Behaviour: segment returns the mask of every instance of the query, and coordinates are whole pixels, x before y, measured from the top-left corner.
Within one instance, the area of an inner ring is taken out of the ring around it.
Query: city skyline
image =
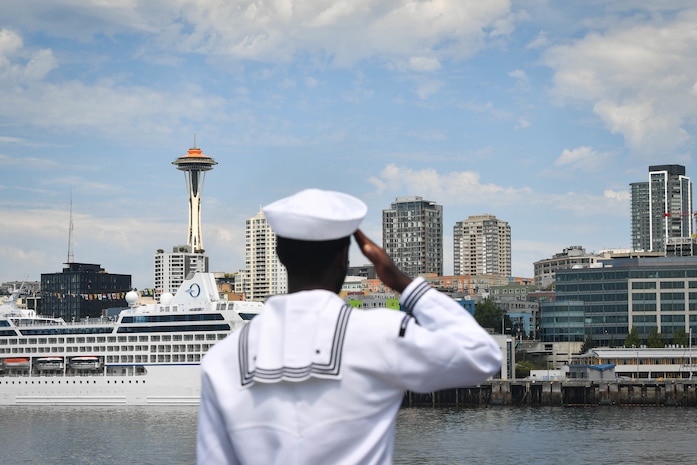
[[[493,215],[511,225],[512,275],[532,278],[534,263],[574,245],[589,251],[631,248],[630,183],[645,179],[649,165],[681,164],[692,177],[697,115],[697,47],[692,33],[697,7],[685,0],[649,4],[632,0],[591,1],[578,5],[540,0],[409,2],[367,0],[358,4],[320,1],[288,2],[232,1],[214,5],[195,0],[110,2],[59,0],[52,2],[13,2],[4,6],[0,27],[0,200],[0,282],[40,278],[40,273],[59,273],[67,259],[72,197],[72,254],[75,262],[100,264],[108,273],[132,275],[135,288],[153,287],[153,254],[187,242],[187,199],[181,176],[170,164],[195,144],[218,163],[206,182],[202,209],[203,237],[211,271],[234,272],[245,268],[245,220],[254,216],[262,205],[307,187],[341,190],[360,197],[370,209],[361,229],[381,244],[381,211],[402,196],[420,196],[443,206],[444,275],[453,274],[452,226],[474,215]],[[367,263],[353,245],[351,265]]]

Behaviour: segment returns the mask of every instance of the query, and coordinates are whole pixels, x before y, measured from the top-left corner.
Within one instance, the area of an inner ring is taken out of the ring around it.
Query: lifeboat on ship
[[[43,357],[35,360],[34,366],[35,366],[37,370],[44,371],[57,371],[62,370],[64,366],[64,362],[62,357]]]
[[[7,358],[2,361],[4,369],[29,369],[30,365],[30,362],[28,358]]]
[[[77,370],[95,370],[101,368],[101,362],[98,357],[94,356],[78,356],[71,358],[69,364],[72,369]]]

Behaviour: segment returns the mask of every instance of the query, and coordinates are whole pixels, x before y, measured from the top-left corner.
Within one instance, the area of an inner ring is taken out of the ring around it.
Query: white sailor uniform
[[[244,327],[213,347],[202,361],[202,388],[197,441],[197,460],[199,464],[388,464],[392,461],[395,421],[405,390],[420,392],[475,385],[487,379],[501,368],[501,350],[493,340],[460,305],[431,287],[418,277],[404,291],[401,298],[402,312],[387,309],[365,310],[350,309],[336,294],[322,290],[305,291],[269,298],[263,312]]]

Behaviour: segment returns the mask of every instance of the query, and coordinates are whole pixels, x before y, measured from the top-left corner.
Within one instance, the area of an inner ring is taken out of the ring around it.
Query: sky
[[[690,176],[697,176],[693,161],[697,129],[697,5],[693,0],[609,0],[561,1],[531,0],[344,0],[209,0],[2,0],[0,19],[0,281],[39,281],[42,273],[60,273],[66,261],[100,264],[107,272],[132,275],[134,288],[153,287],[153,254],[187,242],[188,200],[184,175],[171,163],[195,145],[218,163],[205,177],[202,212],[203,245],[213,271],[234,272],[244,268],[244,225],[263,205],[308,187],[344,191],[363,199],[370,209],[361,229],[381,244],[381,212],[399,197],[416,195],[444,206],[444,275],[453,274],[453,225],[473,215],[492,214],[511,226],[513,275],[532,278],[534,262],[579,245],[589,253],[630,247],[630,182],[647,181],[649,164],[682,164]],[[353,245],[351,265],[368,263]]]

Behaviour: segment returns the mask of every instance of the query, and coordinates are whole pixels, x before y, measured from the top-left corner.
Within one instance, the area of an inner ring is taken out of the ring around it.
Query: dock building
[[[574,356],[569,366],[569,377],[573,379],[589,379],[590,370],[611,368],[615,378],[620,379],[692,379],[697,373],[697,366],[694,359],[691,346],[686,347],[652,348],[641,347],[637,348],[594,348],[583,354]]]

